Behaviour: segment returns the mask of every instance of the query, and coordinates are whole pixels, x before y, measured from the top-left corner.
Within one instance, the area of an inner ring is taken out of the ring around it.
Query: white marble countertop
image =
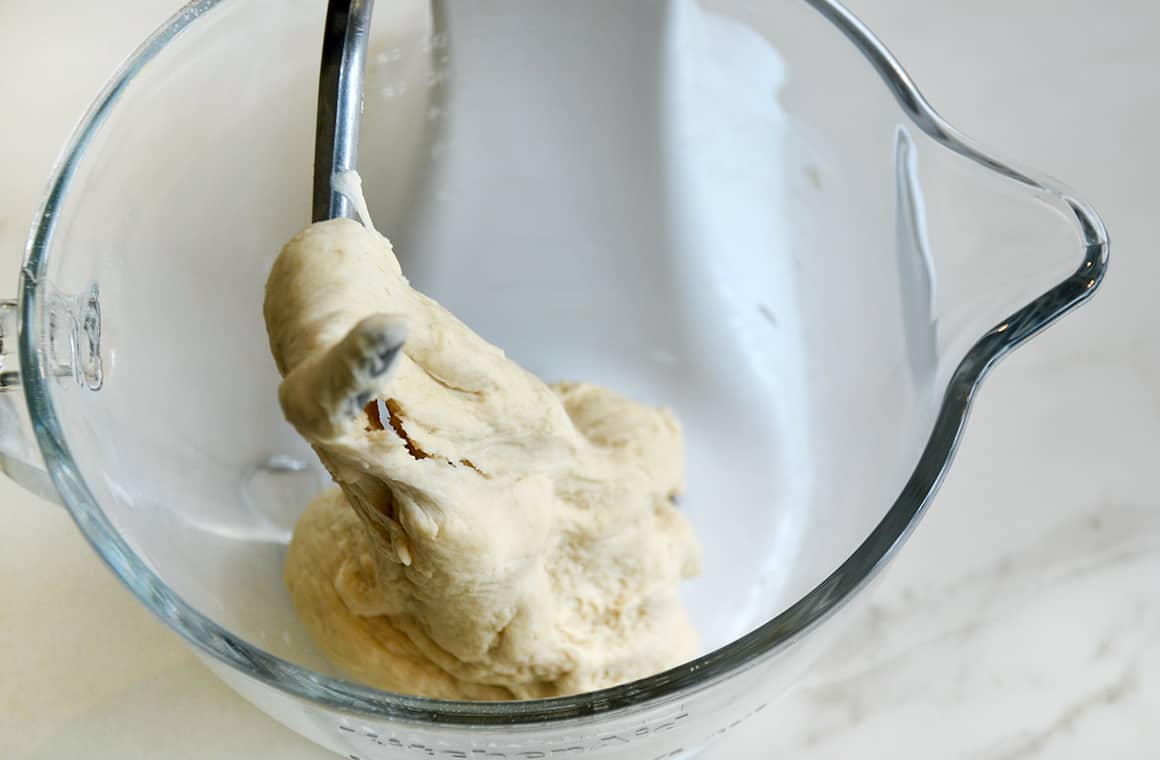
[[[929,515],[879,585],[863,617],[803,683],[774,708],[744,725],[706,756],[714,759],[774,757],[820,760],[872,757],[990,760],[1151,758],[1160,755],[1160,329],[1154,294],[1160,265],[1149,227],[1156,216],[1154,176],[1160,175],[1160,45],[1160,5],[1146,0],[1113,0],[1098,6],[1077,0],[923,2],[919,0],[859,0],[851,5],[894,50],[938,109],[981,143],[1063,178],[1103,213],[1113,240],[1112,272],[1097,299],[1003,363],[985,383],[959,455]],[[63,512],[1,481],[0,503],[0,756],[13,758],[260,757],[321,760],[331,756],[274,723],[224,687],[104,569]],[[6,103],[0,150],[0,296],[13,293],[24,236],[51,163],[78,115],[121,58],[176,5],[172,0],[61,1],[52,3],[0,3],[0,102]]]

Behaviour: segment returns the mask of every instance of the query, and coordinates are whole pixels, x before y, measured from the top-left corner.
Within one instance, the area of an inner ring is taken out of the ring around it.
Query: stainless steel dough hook
[[[317,108],[313,186],[312,221],[316,222],[339,217],[353,218],[355,214],[352,204],[346,197],[331,188],[334,175],[356,168],[361,114],[363,102],[365,61],[374,0],[328,0],[322,49]]]
[[[349,198],[333,189],[334,176],[356,168],[363,95],[366,54],[374,0],[329,0],[322,47],[316,122],[312,222],[318,222],[343,217],[356,219],[356,210]],[[351,364],[357,371],[347,371],[349,383],[344,416],[352,416],[374,401],[372,394],[398,360],[406,335],[405,325],[396,318],[376,314],[363,320],[353,328],[343,343],[357,357]],[[315,399],[325,394],[308,394]]]

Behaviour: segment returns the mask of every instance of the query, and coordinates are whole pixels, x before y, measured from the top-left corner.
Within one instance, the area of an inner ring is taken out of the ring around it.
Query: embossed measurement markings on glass
[[[448,760],[553,760],[597,752],[602,750],[625,745],[642,738],[671,731],[691,716],[682,710],[657,722],[640,726],[624,732],[565,740],[562,746],[543,750],[488,748],[458,748],[444,744],[434,746],[381,735],[369,728],[358,729],[346,724],[339,724],[340,731],[357,736],[377,746],[386,747],[417,757],[444,758]],[[349,754],[350,760],[369,760],[355,754]],[[671,756],[667,753],[661,756],[667,758]]]
[[[594,753],[628,744],[637,740],[671,731],[690,717],[683,709],[653,724],[646,724],[625,732],[578,738],[571,741],[565,740],[560,747],[540,750],[489,748],[458,748],[444,744],[433,746],[419,742],[408,741],[395,737],[385,737],[367,727],[359,729],[344,723],[338,726],[341,732],[354,735],[376,746],[390,748],[415,757],[443,758],[447,760],[553,760]],[[703,737],[701,741],[672,749],[641,760],[675,760],[730,732],[767,707],[766,702],[739,718]],[[370,760],[354,753],[348,755],[349,760]]]

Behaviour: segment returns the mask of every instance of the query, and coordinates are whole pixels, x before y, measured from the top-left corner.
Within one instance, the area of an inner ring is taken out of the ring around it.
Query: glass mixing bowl
[[[573,2],[414,0],[380,3],[369,54],[361,166],[373,212],[414,283],[545,379],[589,379],[676,411],[687,433],[688,488],[681,503],[705,545],[704,575],[685,589],[705,649],[697,660],[637,682],[574,697],[513,703],[457,703],[385,693],[340,679],[316,653],[296,619],[279,577],[287,538],[297,514],[326,477],[280,414],[260,310],[265,274],[278,248],[309,219],[314,105],[323,2],[203,0],[189,4],[135,53],[90,110],[63,155],[30,239],[19,301],[0,304],[1,386],[25,394],[0,393],[3,468],[28,487],[59,496],[93,546],[129,589],[242,695],[292,729],[350,758],[672,758],[686,756],[764,709],[809,663],[914,525],[947,467],[974,392],[992,362],[1090,295],[1105,271],[1108,238],[1094,211],[1059,186],[983,154],[935,115],[885,48],[848,11],[828,0]]]

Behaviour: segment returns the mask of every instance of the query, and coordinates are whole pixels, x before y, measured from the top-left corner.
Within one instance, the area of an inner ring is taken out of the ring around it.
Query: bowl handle
[[[35,444],[31,421],[21,390],[20,372],[18,368],[16,350],[19,326],[18,305],[16,301],[0,300],[0,470],[18,484],[34,494],[59,504],[61,500],[46,471],[38,448]]]

